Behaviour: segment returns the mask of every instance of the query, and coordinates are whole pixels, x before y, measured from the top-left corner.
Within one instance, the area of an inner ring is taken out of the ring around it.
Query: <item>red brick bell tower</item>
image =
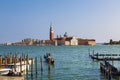
[[[50,35],[49,36],[51,41],[55,40],[54,39],[54,35],[53,26],[51,23],[50,28]]]

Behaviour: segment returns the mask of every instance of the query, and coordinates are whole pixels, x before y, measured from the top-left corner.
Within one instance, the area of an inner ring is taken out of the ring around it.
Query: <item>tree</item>
[[[111,38],[109,43],[112,44],[113,44],[113,40]]]

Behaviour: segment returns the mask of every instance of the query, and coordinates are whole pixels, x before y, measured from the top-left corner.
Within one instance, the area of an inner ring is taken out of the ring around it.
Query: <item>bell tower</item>
[[[51,22],[50,27],[50,35],[49,36],[51,41],[55,40],[54,39],[54,35],[53,26]]]

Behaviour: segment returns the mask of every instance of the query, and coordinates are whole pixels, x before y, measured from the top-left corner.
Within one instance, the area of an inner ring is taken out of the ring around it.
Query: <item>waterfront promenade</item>
[[[24,77],[14,76],[16,77],[10,76],[0,76],[0,80],[25,80]]]

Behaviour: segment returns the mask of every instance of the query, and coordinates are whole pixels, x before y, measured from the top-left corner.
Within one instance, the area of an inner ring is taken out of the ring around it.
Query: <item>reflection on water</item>
[[[38,70],[37,68],[38,74],[36,75],[35,63],[34,62],[33,69],[33,76],[31,76],[31,66],[27,76],[25,73],[25,76],[26,80],[106,80],[106,78],[105,77],[101,75],[99,68],[100,62],[98,61],[92,61],[89,57],[88,53],[88,49],[90,49],[92,51],[93,49],[95,54],[96,52],[104,54],[109,53],[114,53],[116,54],[120,52],[120,45],[115,46],[109,45],[104,45],[88,46],[84,46],[80,45],[82,46],[0,46],[0,55],[4,55],[4,53],[13,52],[13,53],[17,52],[21,53],[20,54],[24,52],[24,53],[28,53],[30,57],[34,58],[34,61],[36,56],[39,57],[38,60]],[[49,72],[48,69],[48,65],[46,64],[44,58],[42,61],[43,71],[41,72],[40,56],[42,56],[42,59],[46,52],[50,52],[55,60],[55,64],[53,67],[51,64],[51,68]],[[120,68],[120,62],[114,62],[114,64],[119,70]],[[119,79],[120,79],[120,78],[116,78]]]
[[[48,80],[51,80],[51,74],[49,69],[48,72]]]
[[[41,73],[40,80],[44,80],[42,79],[43,77],[43,71],[41,71]]]
[[[54,69],[54,65],[50,65],[50,68],[49,65],[43,61],[43,62],[45,64],[44,66],[45,66],[42,70],[39,66],[38,69],[36,69],[37,68],[36,66],[36,63],[33,65],[30,66],[30,69],[29,71],[28,74],[25,75],[26,76],[26,80],[39,80],[40,79],[40,80],[51,80],[51,70],[53,70]],[[34,68],[34,71],[32,72],[33,69]],[[32,69],[31,67],[33,67]],[[39,62],[38,62],[39,65]],[[36,70],[37,70],[37,71]],[[34,75],[33,75],[34,74]]]

